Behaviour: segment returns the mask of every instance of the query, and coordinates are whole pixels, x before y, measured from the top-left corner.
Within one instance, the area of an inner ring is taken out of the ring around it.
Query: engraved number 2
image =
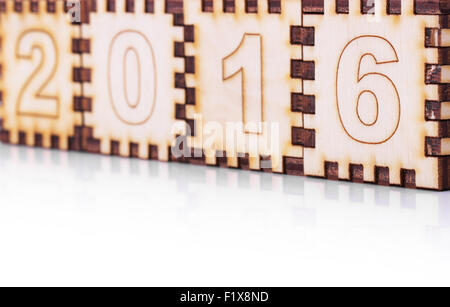
[[[246,133],[258,134],[262,133],[261,125],[263,120],[262,111],[263,96],[262,93],[262,37],[258,34],[249,34],[245,33],[238,47],[229,55],[222,60],[223,81],[227,81],[240,75],[242,84],[241,92],[242,94],[242,106],[243,122]]]
[[[17,59],[22,60],[20,64],[23,69],[27,70],[30,62],[34,64],[29,76],[23,85],[18,95],[17,108],[17,113],[21,115],[39,117],[58,118],[59,98],[55,95],[45,94],[46,89],[56,73],[58,56],[55,42],[51,35],[44,31],[40,30],[30,30],[23,33],[18,40],[15,51]]]

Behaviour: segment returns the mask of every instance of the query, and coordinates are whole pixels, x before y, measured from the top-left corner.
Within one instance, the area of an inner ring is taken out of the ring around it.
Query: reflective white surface
[[[214,168],[127,159],[0,145],[0,285],[71,285],[223,286],[377,285],[450,285],[450,194],[382,187]]]

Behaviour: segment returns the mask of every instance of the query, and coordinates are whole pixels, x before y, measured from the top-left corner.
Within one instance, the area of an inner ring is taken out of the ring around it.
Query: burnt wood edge
[[[443,104],[449,102],[450,84],[442,83],[442,70],[447,69],[450,62],[450,46],[444,46],[442,42],[442,37],[444,29],[448,29],[450,25],[448,11],[448,6],[450,2],[446,1],[447,5],[446,12],[447,13],[439,16],[439,28],[425,28],[425,48],[436,48],[438,52],[438,63],[425,64],[425,80],[426,84],[438,84],[439,100],[425,100],[425,117],[426,121],[436,121],[438,124],[438,137],[425,137],[425,156],[438,160],[438,180],[439,186],[438,190],[450,190],[450,184],[449,157],[442,156],[441,144],[443,139],[450,137],[450,121],[446,118],[442,118],[441,108]],[[429,14],[443,14],[441,3],[438,1],[428,1],[429,8],[422,7],[423,12]],[[416,11],[421,9],[417,5],[420,1],[416,1]]]

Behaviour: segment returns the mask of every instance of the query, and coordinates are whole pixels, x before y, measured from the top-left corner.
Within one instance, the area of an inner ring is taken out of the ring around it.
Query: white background
[[[250,172],[100,156],[0,145],[0,285],[119,286],[265,286],[340,285],[450,285],[450,193],[409,190]]]

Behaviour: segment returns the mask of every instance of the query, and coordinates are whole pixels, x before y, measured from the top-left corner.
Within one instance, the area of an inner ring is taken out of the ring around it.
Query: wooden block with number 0
[[[450,74],[449,41],[449,2],[440,0],[426,1],[422,0],[328,1],[309,1],[303,0],[304,26],[313,28],[315,38],[313,46],[304,46],[304,59],[315,64],[315,80],[305,82],[305,93],[316,96],[315,114],[305,116],[305,130],[315,135],[314,141],[305,150],[305,171],[306,175],[361,182],[442,190],[449,189],[450,119],[448,111]]]
[[[175,90],[175,74],[184,72],[184,60],[175,56],[176,43],[183,44],[183,26],[177,23],[175,14],[170,13],[182,12],[177,5],[173,6],[171,1],[158,0],[154,1],[136,0],[96,0],[89,3],[89,21],[82,25],[83,39],[90,41],[90,49],[83,54],[83,65],[91,70],[92,80],[84,85],[84,95],[93,102],[85,111],[86,139],[83,146],[87,151],[119,156],[157,159],[167,161],[169,157],[169,149],[173,142],[177,121],[175,117],[175,106],[177,102],[184,103],[184,89]]]
[[[185,108],[185,116],[190,128],[189,147],[193,149],[194,161],[211,165],[297,174],[303,174],[303,150],[300,144],[293,142],[291,134],[292,127],[302,127],[302,112],[308,112],[308,103],[314,97],[305,97],[302,93],[303,64],[301,60],[301,26],[301,0],[287,0],[283,1],[265,0],[251,1],[193,0],[184,2],[185,8],[185,24],[192,25],[188,37],[192,39],[186,45],[187,56],[195,56],[190,75],[186,77],[187,87],[196,89],[195,99],[191,100]]]
[[[74,110],[74,98],[81,96],[81,84],[74,79],[81,66],[81,57],[73,53],[72,46],[73,40],[80,37],[80,27],[72,23],[72,15],[66,13],[65,2],[61,0],[48,1],[44,0],[21,1],[9,0],[0,1],[1,75],[0,86],[1,96],[0,115],[2,119],[1,141],[10,143],[51,148],[68,149],[79,149],[78,139],[75,137],[77,128],[82,124],[82,114]]]

